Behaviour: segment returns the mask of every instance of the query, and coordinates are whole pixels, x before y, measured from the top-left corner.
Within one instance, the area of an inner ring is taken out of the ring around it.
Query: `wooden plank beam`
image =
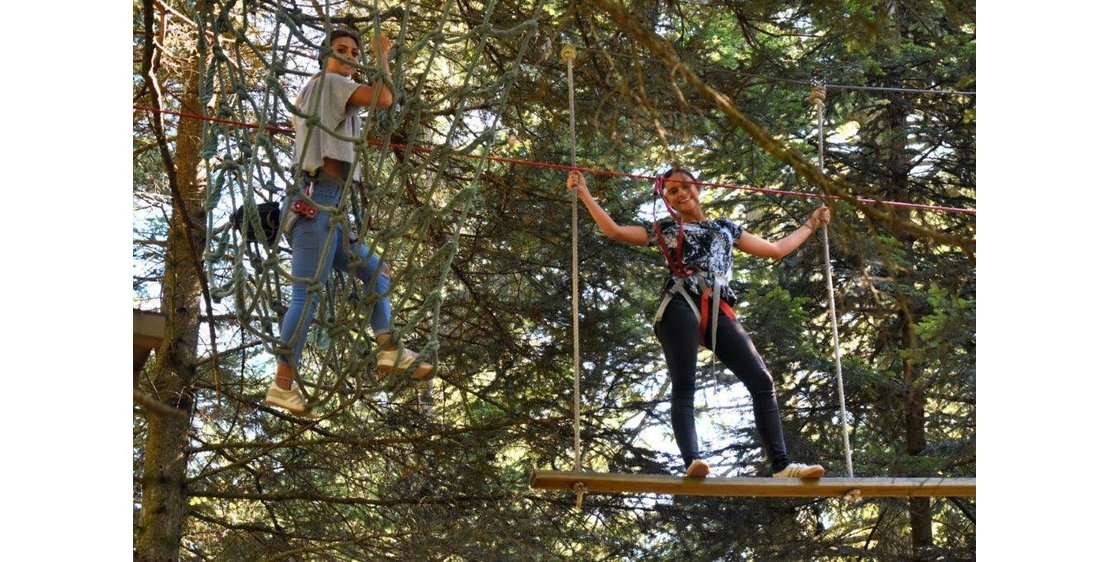
[[[165,316],[160,313],[133,309],[133,375],[137,375],[142,369],[152,351],[160,347],[165,334]]]
[[[758,478],[689,478],[668,475],[573,472],[540,470],[533,473],[531,483],[532,488],[574,491],[575,484],[581,481],[586,487],[587,493],[644,493],[713,496],[793,497],[841,497],[856,489],[860,497],[975,497],[975,478],[824,478],[817,480]]]

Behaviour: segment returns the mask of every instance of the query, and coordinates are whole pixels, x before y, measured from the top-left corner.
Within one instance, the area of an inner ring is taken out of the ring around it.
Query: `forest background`
[[[1088,259],[1072,254],[1074,241],[1099,239],[1101,201],[1083,193],[1082,207],[1047,211],[1042,195],[1063,192],[1051,186],[1066,186],[1079,199],[1084,180],[1082,162],[1098,162],[1098,143],[1082,141],[1081,131],[1053,129],[1057,124],[1082,122],[1081,116],[1068,114],[1083,106],[1094,113],[1099,104],[1074,102],[1061,103],[1057,89],[1037,90],[1036,85],[1074,83],[1073,76],[1089,76],[1090,68],[1049,63],[1021,37],[1006,44],[1005,54],[987,39],[992,25],[1013,29],[1015,13],[977,13],[978,56],[976,90],[981,97],[985,86],[1000,86],[993,104],[977,103],[977,155],[985,183],[975,198],[984,215],[978,218],[976,271],[980,288],[975,310],[984,327],[978,331],[976,358],[986,367],[976,396],[989,405],[993,395],[1009,403],[994,420],[989,407],[978,413],[976,464],[983,463],[979,505],[984,508],[978,531],[980,550],[1010,547],[989,537],[994,522],[1004,522],[1010,531],[1037,522],[1039,536],[1095,537],[1087,522],[1071,520],[1067,528],[1035,515],[1050,498],[1077,498],[1074,480],[1054,481],[1051,493],[1027,495],[1012,467],[1016,461],[1026,475],[1055,474],[1032,467],[1041,464],[1058,465],[1041,452],[1035,460],[1027,457],[1031,443],[1060,442],[1037,413],[1043,389],[1032,383],[1040,376],[1065,381],[1076,427],[1097,409],[1083,404],[1083,397],[1100,397],[1099,381],[1083,358],[1082,349],[1097,349],[1096,330],[1047,330],[1043,327],[1075,325],[1058,311],[1083,307],[1097,317],[1103,302],[1082,303],[1080,295],[1097,295],[1096,276],[1084,273]],[[34,379],[36,387],[15,387],[14,397],[42,396],[51,414],[40,406],[20,415],[43,427],[14,433],[38,456],[26,475],[72,497],[83,498],[66,514],[74,520],[98,522],[87,527],[66,526],[66,534],[85,539],[66,542],[101,544],[119,542],[114,548],[126,549],[129,514],[102,524],[104,506],[119,505],[124,489],[133,489],[125,467],[108,459],[129,458],[118,438],[131,418],[101,412],[130,410],[122,383],[110,374],[126,365],[126,347],[119,340],[130,330],[121,299],[133,299],[129,290],[115,301],[91,296],[118,294],[120,284],[99,273],[103,270],[131,276],[130,256],[117,262],[106,249],[132,243],[130,228],[116,236],[103,225],[131,225],[130,213],[123,214],[125,191],[110,188],[131,183],[131,161],[122,155],[130,141],[105,154],[105,138],[125,138],[120,124],[131,114],[129,94],[104,95],[87,85],[105,83],[103,75],[89,76],[81,64],[63,72],[73,83],[86,85],[80,100],[63,97],[46,106],[66,108],[72,122],[81,122],[65,156],[68,170],[87,173],[88,180],[64,182],[65,205],[54,205],[67,229],[47,228],[36,248],[20,243],[12,249],[31,263],[31,256],[17,252],[35,249],[73,247],[73,231],[82,232],[81,247],[97,250],[73,252],[54,275],[43,275],[31,287],[42,294],[78,296],[63,306],[51,305],[20,313],[19,332],[36,334],[40,355],[59,363],[46,371],[23,365],[15,373],[43,372],[63,383],[52,392],[41,389],[40,377],[15,376],[17,384]],[[50,552],[62,549],[49,525],[34,525],[35,533],[19,533],[24,543]],[[58,351],[59,337],[44,347],[43,334],[58,334],[58,322],[43,322],[43,308],[66,316],[65,358]],[[1081,542],[1053,541],[1045,545],[1033,537],[1020,546],[1026,554],[1042,547],[1056,554],[1080,547]],[[1073,52],[1098,52],[1098,47],[1082,48],[1093,34],[1071,33],[1054,41],[1039,40],[1038,44],[1079,42]],[[47,506],[33,495],[22,502],[31,520]],[[130,43],[106,52],[104,61],[132,56]],[[1033,349],[1032,336],[1044,352],[1016,357],[1011,348]],[[29,169],[48,170],[51,161],[29,158]],[[1029,28],[1051,28],[1041,17],[1023,20]],[[44,435],[56,434],[63,447],[43,447]],[[1027,301],[1043,281],[1046,296],[1036,303]],[[1033,336],[1019,327],[1029,325],[1032,310],[1039,328]],[[69,50],[34,60],[72,59]],[[1041,258],[1043,267],[1014,267]],[[1018,157],[1023,173],[1011,175],[1017,167],[1007,160]],[[1018,139],[1024,142],[1008,150],[993,151]],[[1083,442],[1069,448],[1087,457]],[[107,425],[84,423],[88,417],[108,421]],[[1060,163],[1048,170],[1036,168],[1043,162]],[[94,335],[118,331],[118,340]],[[57,139],[42,139],[42,146],[58,145]],[[1007,517],[1006,513],[1030,513],[1030,517]],[[116,33],[127,38],[132,30],[120,28]],[[7,227],[26,225],[21,216]],[[1058,285],[1066,280],[1068,291],[1061,295]],[[1053,350],[1078,350],[1063,357]],[[81,210],[67,217],[65,207]],[[113,491],[99,496],[89,489]]]

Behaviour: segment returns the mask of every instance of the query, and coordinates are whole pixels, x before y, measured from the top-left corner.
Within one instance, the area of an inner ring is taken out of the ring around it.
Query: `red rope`
[[[556,169],[568,171],[577,170],[595,175],[617,177],[623,177],[655,181],[657,176],[640,175],[608,170],[587,168],[504,157],[460,154],[463,158],[486,159],[503,163],[550,169]],[[846,198],[809,193],[721,183],[694,181],[693,185],[729,189],[736,189],[766,194],[794,196],[809,199],[837,200]],[[963,208],[920,204],[859,198],[854,200],[866,204],[879,204],[897,208],[906,208],[927,211],[976,215],[976,210]],[[186,118],[226,124],[247,128],[259,128],[259,123],[250,123],[168,110],[160,110],[153,108],[136,105],[132,109],[149,112],[168,114]],[[433,148],[367,139],[368,144],[375,146],[386,146],[397,149],[410,149],[415,152],[428,154],[432,152]],[[264,129],[273,134],[294,134],[293,129],[268,125]]]

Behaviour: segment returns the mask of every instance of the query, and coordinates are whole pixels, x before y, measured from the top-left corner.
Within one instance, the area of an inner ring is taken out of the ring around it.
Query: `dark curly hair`
[[[667,179],[676,173],[680,173],[684,174],[691,179],[695,183],[698,181],[695,175],[690,171],[684,168],[675,166],[677,167],[672,167],[662,174],[662,178]]]
[[[322,68],[326,68],[326,61],[327,57],[331,52],[331,48],[335,41],[342,37],[346,37],[355,41],[357,47],[361,50],[362,46],[361,40],[359,34],[354,30],[347,28],[334,28],[328,35],[324,43],[320,45],[319,56],[319,63]]]

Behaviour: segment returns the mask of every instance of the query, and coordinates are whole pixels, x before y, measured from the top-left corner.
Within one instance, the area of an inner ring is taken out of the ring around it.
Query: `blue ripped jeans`
[[[384,272],[386,265],[361,242],[350,242],[348,236],[348,223],[343,219],[329,236],[332,212],[318,209],[315,218],[297,216],[292,228],[291,236],[293,285],[290,306],[282,321],[280,337],[284,348],[277,351],[278,360],[295,368],[299,364],[308,331],[324,286],[331,271],[352,272],[362,281],[364,294],[376,293],[370,317],[370,323],[376,336],[388,332],[391,316],[391,303],[385,296],[389,288],[389,279]],[[342,184],[322,174],[313,183],[311,198],[316,204],[334,207],[339,203]],[[290,197],[286,200],[289,205],[296,198]]]

